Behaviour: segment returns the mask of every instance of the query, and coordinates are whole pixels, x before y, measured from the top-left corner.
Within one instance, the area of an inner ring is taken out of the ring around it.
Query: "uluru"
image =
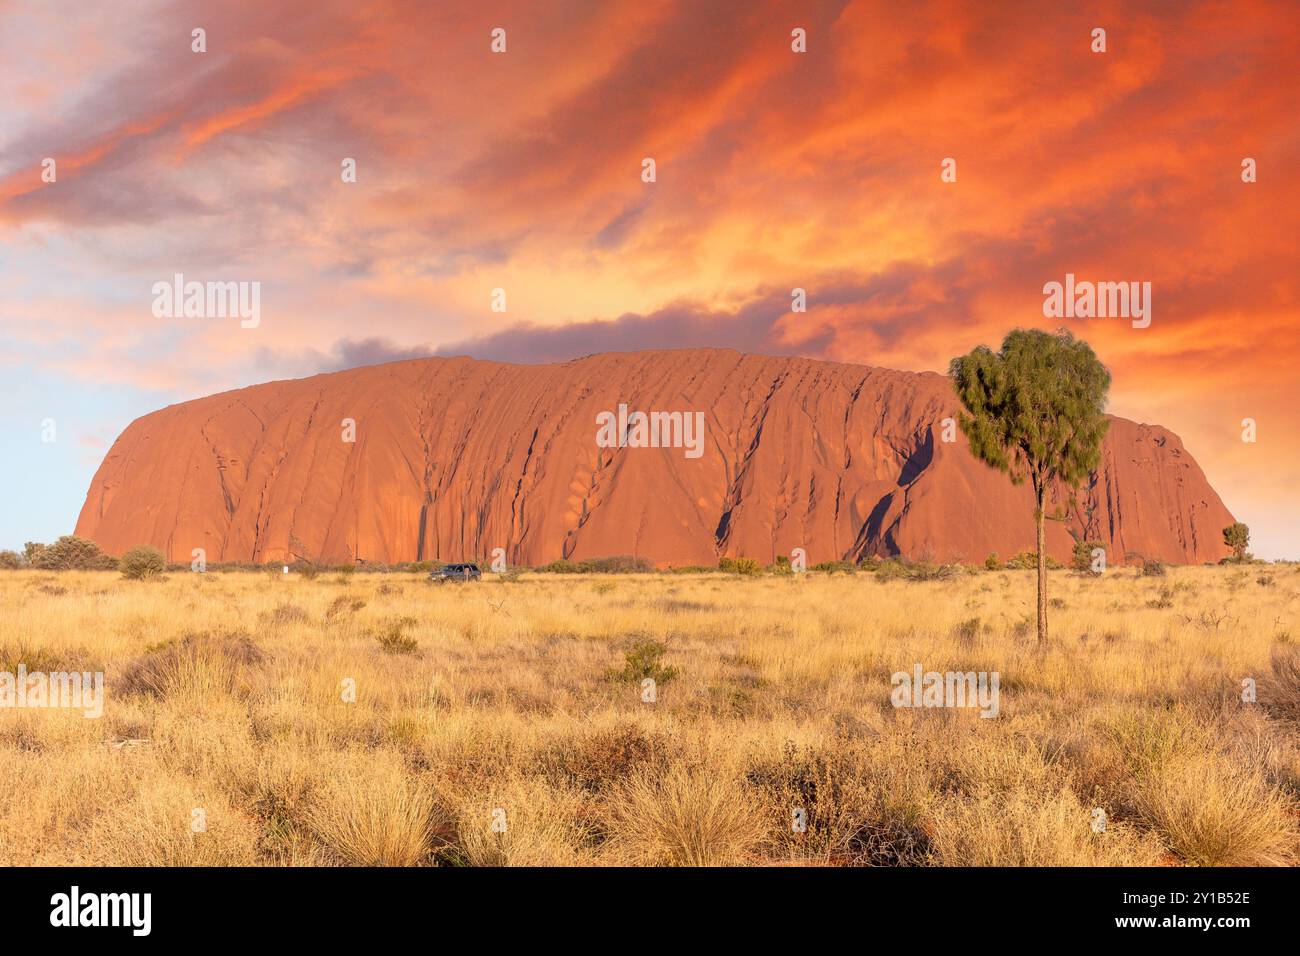
[[[111,446],[90,487],[75,530],[115,555],[142,543],[186,563],[198,547],[209,561],[266,562],[298,559],[334,564],[484,558],[501,547],[511,565],[630,554],[661,566],[715,564],[721,556],[750,556],[766,563],[803,547],[809,562],[900,555],[941,561],[981,561],[1034,548],[1033,495],[973,458],[959,429],[944,420],[957,417],[957,401],[946,376],[790,357],[770,357],[714,348],[605,353],[558,364],[525,366],[469,358],[422,358],[274,382],[165,407],[132,422]],[[1171,563],[1215,562],[1227,554],[1221,530],[1234,520],[1176,434],[1158,426],[1112,417],[1100,464],[1074,493],[1057,488],[1048,525],[1048,552],[1068,560],[1075,540],[1101,541],[1112,563],[1148,557]],[[653,446],[598,441],[599,424],[621,409],[653,415],[664,426]],[[694,449],[680,447],[684,421]],[[702,435],[689,434],[691,421],[702,422]]]

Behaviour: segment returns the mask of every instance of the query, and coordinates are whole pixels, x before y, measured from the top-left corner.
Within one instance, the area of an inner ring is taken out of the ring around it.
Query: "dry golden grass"
[[[1300,568],[1239,569],[1182,567],[1154,580],[1120,567],[1099,578],[1053,573],[1053,642],[1038,648],[1032,635],[1033,581],[1030,572],[980,572],[937,581],[878,580],[870,574],[743,577],[718,575],[524,576],[439,588],[414,575],[183,574],[137,583],[109,573],[0,572],[0,670],[104,670],[108,694],[101,719],[66,710],[0,708],[0,864],[231,865],[722,865],[812,863],[835,865],[1222,865],[1295,863],[1300,782]],[[970,709],[894,709],[889,675],[921,663],[925,670],[997,671],[1001,678],[1000,715],[986,720]],[[659,675],[656,701],[642,701],[641,675]],[[1243,679],[1256,681],[1258,702],[1242,702]],[[1094,809],[1105,810],[1106,832],[1092,832]]]

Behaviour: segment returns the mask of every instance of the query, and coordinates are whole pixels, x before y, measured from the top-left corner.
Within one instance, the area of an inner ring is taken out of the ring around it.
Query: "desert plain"
[[[70,708],[0,708],[0,864],[9,865],[1194,865],[1291,865],[1300,851],[1300,569],[1298,565],[1173,566],[1160,576],[1118,566],[1100,575],[1051,571],[1051,638],[1040,646],[1033,631],[1034,583],[1031,570],[948,569],[945,573],[485,574],[482,583],[436,586],[417,573],[170,572],[158,580],[130,581],[114,572],[0,572],[0,670],[104,672],[103,716],[91,719]],[[924,670],[998,673],[1000,701],[995,718],[968,707],[898,708],[891,700],[891,674]]]

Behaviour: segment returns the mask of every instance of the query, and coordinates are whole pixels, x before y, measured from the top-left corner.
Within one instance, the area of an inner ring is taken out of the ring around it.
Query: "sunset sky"
[[[949,359],[1018,326],[1066,327],[1089,341],[1113,374],[1110,412],[1175,430],[1264,557],[1300,558],[1300,6],[1293,2],[1042,3],[682,2],[333,2],[181,3],[0,0],[0,549],[71,533],[92,475],[116,435],[134,418],[165,405],[257,382],[430,353],[540,363],[618,349],[711,346],[919,370],[945,370]],[[1145,330],[1122,319],[1043,319],[1043,286],[1070,273],[1085,281],[1150,281],[1154,316]],[[188,279],[261,282],[261,325],[241,329],[238,318],[154,318],[152,285],[179,272]],[[790,313],[791,288],[807,289],[808,312]],[[490,311],[493,288],[506,289],[508,312]],[[793,28],[807,30],[807,53],[791,51]],[[956,159],[957,182],[941,182],[940,162]],[[494,27],[506,29],[506,53],[489,49]],[[341,181],[341,161],[356,159],[357,182]],[[1257,442],[1242,442],[1242,419],[1256,419]],[[193,28],[205,29],[207,53],[191,51]],[[642,158],[655,159],[657,182],[642,182]],[[1256,160],[1258,182],[1241,181],[1245,157]],[[1106,53],[1091,52],[1095,27],[1106,29]],[[56,160],[56,182],[42,181],[44,158]],[[56,441],[41,441],[44,420],[55,420]]]

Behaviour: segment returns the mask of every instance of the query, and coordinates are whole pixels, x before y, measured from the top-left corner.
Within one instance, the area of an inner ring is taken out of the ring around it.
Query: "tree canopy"
[[[998,353],[983,345],[951,361],[950,370],[958,397],[969,414],[961,414],[959,424],[975,455],[990,465],[1008,473],[1014,484],[1029,479],[1039,492],[1058,477],[1073,486],[1099,463],[1101,444],[1109,424],[1104,415],[1111,375],[1086,342],[1074,339],[1069,331],[1014,330],[1006,336]]]

